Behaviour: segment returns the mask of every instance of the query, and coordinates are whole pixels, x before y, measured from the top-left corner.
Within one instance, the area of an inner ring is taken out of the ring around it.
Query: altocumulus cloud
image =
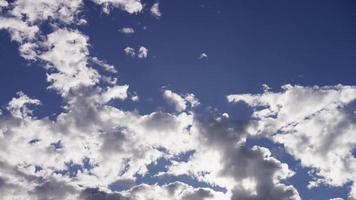
[[[84,2],[80,0],[48,1],[17,0],[10,3],[0,0],[0,6],[4,14],[0,18],[0,28],[9,32],[12,40],[18,43],[20,55],[28,61],[40,61],[47,72],[48,89],[57,92],[63,100],[64,110],[54,118],[36,118],[32,109],[40,109],[41,102],[28,94],[19,91],[5,107],[0,117],[0,194],[3,199],[18,199],[41,200],[55,199],[72,200],[76,199],[91,200],[111,199],[116,200],[172,199],[191,200],[207,199],[258,200],[266,199],[283,200],[300,200],[298,190],[284,181],[295,174],[289,166],[273,157],[269,149],[260,146],[246,147],[245,142],[249,137],[264,136],[284,145],[287,151],[301,162],[303,166],[317,169],[309,186],[314,187],[324,184],[339,186],[352,182],[349,199],[356,199],[355,172],[356,161],[352,154],[356,141],[354,136],[356,120],[355,111],[356,87],[349,86],[308,87],[285,85],[280,92],[270,92],[267,88],[262,94],[233,94],[226,97],[230,103],[242,101],[252,107],[254,111],[249,121],[238,121],[231,119],[227,113],[222,114],[214,112],[209,113],[209,118],[202,120],[194,108],[200,104],[194,93],[179,94],[171,90],[163,90],[163,98],[174,107],[176,112],[171,113],[159,111],[145,114],[124,110],[109,103],[113,101],[128,101],[130,85],[117,83],[115,67],[89,53],[89,37],[76,28],[84,19],[80,12]],[[149,165],[157,163],[161,158],[169,162],[166,170],[154,175],[160,178],[186,176],[203,183],[205,187],[178,181],[161,184],[138,183],[137,179],[150,173]],[[142,12],[143,6],[139,0],[92,0],[109,14],[111,9],[121,9],[130,14]],[[52,30],[48,33],[39,29],[44,22],[51,23]],[[111,185],[120,183],[130,185],[127,189],[115,190]],[[148,51],[145,47],[140,47],[137,57],[146,58]],[[105,76],[93,67],[97,64],[106,70]],[[186,160],[176,159],[181,155],[191,153]],[[127,49],[127,55],[135,56],[133,48]],[[158,3],[152,12],[159,17]]]

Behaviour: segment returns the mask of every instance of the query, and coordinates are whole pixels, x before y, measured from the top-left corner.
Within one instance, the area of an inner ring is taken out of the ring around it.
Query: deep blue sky
[[[234,0],[162,0],[159,5],[163,15],[160,19],[156,19],[147,12],[141,15],[131,15],[115,10],[109,15],[102,13],[99,7],[88,1],[83,13],[88,18],[88,24],[80,29],[90,37],[91,54],[104,59],[116,67],[120,82],[129,84],[132,91],[136,91],[142,101],[138,103],[121,103],[130,108],[137,108],[140,112],[145,113],[160,109],[170,109],[158,107],[163,103],[161,96],[161,88],[165,86],[179,93],[194,93],[202,103],[201,109],[209,105],[219,108],[222,112],[227,111],[236,117],[247,115],[246,109],[226,104],[225,96],[232,93],[250,92],[254,93],[261,91],[261,85],[265,83],[277,91],[282,84],[319,85],[356,84],[356,1],[348,0],[304,0],[294,1]],[[45,72],[39,63],[29,63],[18,56],[17,44],[10,41],[8,33],[0,31],[0,90],[2,95],[0,105],[4,105],[19,89],[43,101],[42,115],[58,111],[62,100],[52,91],[46,91]],[[291,168],[304,175],[290,180],[297,188],[304,199],[326,199],[326,197],[346,196],[345,188],[322,188],[309,191],[305,186],[308,179],[306,170],[298,168],[299,163],[290,158],[279,158],[291,165]],[[137,59],[126,56],[122,51],[127,45],[136,48],[146,46],[149,50],[148,59]],[[131,35],[120,34],[118,30],[123,27],[133,27],[137,33]],[[209,58],[200,60],[198,58],[204,51]],[[266,146],[271,145],[265,141],[252,141]],[[149,6],[155,1],[143,1]],[[278,147],[272,144],[272,148]]]
[[[111,63],[118,67],[121,82],[127,83],[142,96],[156,98],[159,87],[166,86],[178,92],[194,92],[206,105],[225,106],[224,96],[231,93],[242,92],[255,92],[260,91],[262,83],[266,83],[276,90],[282,85],[289,83],[305,85],[314,85],[355,84],[354,72],[356,60],[356,3],[352,1],[275,1],[197,0],[193,1],[172,0],[159,2],[163,16],[158,21],[148,13],[134,17],[122,12],[113,12],[110,16],[90,11],[100,9],[94,6],[87,6],[87,13],[95,14],[89,16],[89,25],[82,29],[91,37],[92,53],[105,58]],[[149,48],[149,59],[143,60],[133,59],[124,55],[122,49],[128,46],[136,48],[142,45]],[[116,30],[126,26],[134,27],[138,33],[128,36],[120,34]],[[206,51],[208,60],[198,60],[199,54]],[[148,30],[141,30],[146,26]]]

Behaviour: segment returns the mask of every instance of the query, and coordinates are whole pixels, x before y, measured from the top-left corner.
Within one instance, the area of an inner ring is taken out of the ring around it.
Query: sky
[[[356,200],[356,2],[349,0],[342,1],[320,0],[281,1],[201,0],[187,1],[179,0],[0,0],[0,195],[5,200],[164,200]]]

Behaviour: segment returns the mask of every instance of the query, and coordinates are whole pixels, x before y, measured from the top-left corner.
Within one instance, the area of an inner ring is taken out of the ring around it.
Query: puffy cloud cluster
[[[174,163],[169,168],[168,173],[176,175],[190,174],[198,180],[209,183],[211,185],[219,186],[227,189],[225,199],[286,199],[295,200],[300,199],[298,192],[291,186],[284,185],[281,181],[293,175],[292,171],[288,169],[288,165],[282,163],[271,156],[271,152],[267,149],[262,147],[256,146],[250,149],[244,146],[245,139],[248,137],[248,129],[250,123],[232,120],[224,115],[218,115],[205,122],[197,121],[195,126],[192,128],[192,132],[199,132],[198,137],[199,142],[193,154],[186,163]]]
[[[1,177],[4,183],[0,188],[11,192],[10,187],[20,191],[18,195],[32,194],[30,199],[105,199],[109,198],[118,199],[175,199],[259,199],[266,196],[274,199],[299,199],[298,194],[293,187],[284,185],[280,181],[293,174],[286,165],[273,158],[268,150],[257,146],[250,149],[243,147],[244,139],[247,135],[246,128],[250,125],[229,120],[226,115],[215,117],[206,122],[199,121],[191,111],[174,114],[159,112],[143,115],[133,112],[123,111],[107,104],[109,98],[125,99],[123,88],[116,92],[105,89],[86,87],[65,98],[67,109],[53,120],[47,118],[37,119],[31,117],[27,104],[39,104],[38,100],[34,100],[19,92],[19,98],[11,100],[8,107],[10,114],[0,118],[1,142],[0,158],[3,164],[12,173],[6,172]],[[146,176],[149,172],[148,166],[163,158],[171,162],[166,171],[161,171],[157,177],[187,175],[208,185],[226,188],[226,193],[212,188],[196,188],[179,182],[161,186],[155,185],[135,184],[138,176]],[[110,185],[130,183],[129,189],[120,192],[112,191]],[[187,161],[180,161],[177,157],[188,152],[193,152]],[[26,180],[20,184],[12,182],[22,178]],[[15,196],[11,193],[3,192],[11,198]],[[18,117],[19,110],[25,113]]]
[[[85,19],[81,16],[81,12],[84,2],[81,0],[56,0],[52,1],[42,0],[35,1],[27,0],[17,0],[11,2],[1,1],[1,6],[4,10],[0,18],[0,29],[5,29],[10,33],[11,39],[19,43],[19,49],[21,56],[28,60],[46,62],[45,68],[50,72],[47,75],[47,80],[51,83],[50,88],[57,90],[62,96],[66,96],[70,91],[78,89],[82,87],[92,86],[98,83],[101,79],[107,79],[107,77],[103,77],[90,65],[92,64],[101,66],[106,70],[115,74],[116,70],[112,66],[95,57],[90,57],[88,49],[88,42],[89,38],[77,30],[71,27],[82,24]],[[93,0],[93,2],[102,5],[106,8],[111,6],[120,8],[130,13],[138,12],[143,8],[139,0]],[[40,30],[40,26],[45,23],[49,23],[53,29],[50,33],[46,34]],[[115,85],[116,81],[111,81],[111,84]],[[69,26],[72,28],[65,28]]]
[[[355,135],[356,127],[356,87],[352,86],[345,86],[341,85],[320,87],[317,86],[311,87],[284,85],[281,92],[272,92],[267,89],[261,94],[244,94],[230,95],[226,98],[231,102],[235,102],[242,101],[254,108],[253,117],[256,123],[248,130],[254,135],[264,135],[273,139],[275,142],[283,144],[287,151],[297,159],[300,160],[302,165],[314,169],[312,173],[314,178],[309,184],[309,187],[316,187],[322,184],[334,186],[341,186],[352,181],[353,185],[350,192],[350,199],[356,199],[356,167],[356,158],[352,155],[352,151],[356,148],[356,139]]]
[[[138,58],[142,59],[147,58],[148,54],[148,49],[146,47],[142,46],[138,49],[137,56]],[[129,56],[131,57],[135,57],[136,56],[136,52],[134,48],[130,47],[126,47],[125,49],[124,47],[124,53]]]
[[[287,165],[274,158],[268,149],[257,146],[250,148],[245,146],[246,138],[256,135],[264,135],[284,144],[289,152],[302,161],[303,165],[316,168],[318,176],[311,185],[325,184],[340,185],[355,179],[354,159],[350,151],[355,147],[354,132],[355,113],[354,108],[355,88],[344,86],[307,88],[295,86],[285,86],[282,92],[274,93],[267,91],[258,95],[232,95],[228,97],[229,101],[244,101],[255,108],[254,120],[250,122],[233,121],[227,113],[221,114],[210,113],[211,118],[202,121],[193,108],[200,104],[194,94],[178,94],[170,90],[163,90],[163,98],[174,107],[177,112],[169,113],[159,111],[141,115],[135,111],[126,111],[114,105],[111,101],[125,101],[130,97],[128,84],[119,85],[115,76],[115,67],[102,60],[89,54],[89,37],[74,28],[82,23],[80,12],[83,4],[82,0],[66,1],[44,1],[17,0],[9,3],[0,0],[0,7],[5,9],[5,14],[0,17],[0,29],[5,29],[10,33],[11,39],[19,43],[19,51],[25,59],[39,61],[44,64],[50,89],[57,91],[63,99],[63,112],[53,117],[36,118],[33,113],[34,106],[39,106],[41,102],[21,92],[9,102],[0,118],[0,193],[3,199],[18,199],[41,200],[53,199],[76,200],[127,199],[131,200],[150,199],[170,199],[193,200],[200,199],[231,200],[267,199],[296,200],[301,198],[293,186],[287,185],[282,181],[294,174]],[[139,0],[92,0],[101,5],[106,13],[113,7],[121,8],[129,13],[141,12],[143,6]],[[184,183],[175,181],[165,184],[151,184],[139,182],[139,178],[149,175],[159,178],[187,176],[193,181]],[[158,163],[160,159],[167,161],[167,167],[152,175],[149,167]],[[50,23],[53,28],[48,34],[40,31],[41,23]],[[139,47],[137,54],[138,58],[147,58],[148,49],[144,47]],[[128,55],[136,56],[135,50],[127,47],[125,51]],[[111,75],[104,75],[94,66],[100,66]],[[157,3],[151,10],[160,15]],[[349,198],[356,196],[354,186]],[[205,185],[199,187],[194,181]],[[338,170],[331,169],[333,163]],[[136,95],[130,99],[139,99]],[[311,159],[311,153],[317,156]],[[115,189],[116,185],[124,189]],[[183,155],[189,155],[186,159]]]

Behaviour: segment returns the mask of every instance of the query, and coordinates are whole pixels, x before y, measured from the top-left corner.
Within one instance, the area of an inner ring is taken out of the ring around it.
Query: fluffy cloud
[[[283,184],[279,181],[292,175],[288,167],[272,157],[267,149],[256,147],[249,149],[244,149],[241,145],[247,135],[246,130],[249,124],[232,122],[224,115],[207,122],[199,122],[191,112],[183,112],[176,114],[157,112],[146,115],[139,115],[133,112],[126,112],[105,103],[112,98],[126,98],[126,86],[103,89],[89,87],[80,89],[65,98],[66,105],[65,110],[52,120],[47,118],[39,119],[33,118],[29,115],[25,115],[21,118],[14,116],[2,116],[0,123],[2,136],[0,140],[1,145],[0,158],[12,171],[17,170],[21,172],[17,177],[32,177],[23,185],[6,183],[6,187],[14,186],[23,187],[22,191],[30,193],[33,199],[48,199],[53,198],[68,199],[88,198],[92,196],[97,198],[142,199],[149,197],[157,199],[229,199],[234,198],[247,199],[266,195],[274,199],[298,199],[298,195],[294,188]],[[135,181],[138,175],[142,176],[148,173],[148,166],[161,158],[169,159],[172,164],[167,172],[160,175],[187,175],[211,185],[218,185],[227,189],[227,193],[216,191],[206,188],[196,188],[180,183],[173,183],[165,186],[151,185],[137,185],[127,190],[120,192],[111,191],[109,186],[114,183],[119,183],[123,180],[130,180]],[[12,100],[10,104],[13,109],[31,103],[39,103],[20,94],[20,98]],[[189,151],[195,151],[188,162],[175,160],[177,156]],[[274,191],[267,194],[263,191]],[[45,180],[37,183],[38,179]]]
[[[134,49],[130,47],[126,47],[124,50],[125,54],[130,56],[133,57],[136,55],[135,50]]]
[[[356,146],[350,132],[354,132],[354,88],[345,86],[318,88],[310,88],[287,86],[279,93],[266,92],[258,95],[232,95],[227,98],[232,102],[243,100],[256,109],[251,122],[241,122],[232,120],[228,114],[210,114],[212,119],[202,120],[192,109],[200,104],[194,94],[177,94],[170,90],[163,90],[163,98],[175,107],[177,113],[155,112],[141,115],[135,111],[125,111],[111,102],[117,100],[125,101],[128,97],[129,85],[119,85],[116,78],[102,74],[93,67],[98,66],[109,72],[116,73],[113,66],[98,58],[90,55],[88,36],[74,28],[84,20],[79,14],[84,3],[80,0],[70,1],[57,0],[50,3],[44,0],[35,1],[18,0],[11,3],[4,16],[0,18],[0,28],[10,32],[11,39],[19,43],[19,50],[25,59],[41,61],[47,71],[48,85],[62,96],[63,111],[52,117],[36,118],[33,114],[33,106],[40,105],[40,100],[33,99],[21,92],[8,103],[7,111],[0,116],[0,193],[4,199],[27,199],[31,200],[60,199],[70,200],[79,199],[178,199],[187,200],[194,199],[277,199],[301,199],[293,186],[285,185],[282,181],[294,174],[287,165],[274,158],[268,149],[257,146],[248,149],[244,144],[247,138],[257,134],[271,137],[275,142],[283,143],[291,154],[302,161],[303,165],[319,169],[318,176],[311,185],[323,183],[339,185],[355,179],[354,159],[349,151]],[[138,183],[138,177],[151,175],[149,167],[156,164],[161,159],[167,160],[168,165],[153,177],[186,176],[206,186],[202,187],[175,182],[162,185],[156,184],[149,185]],[[113,6],[131,13],[141,12],[143,6],[139,0],[92,0],[103,7],[104,11],[108,13]],[[50,23],[52,30],[43,34],[39,28],[44,21]],[[137,57],[147,58],[148,49],[142,46],[138,50]],[[157,2],[150,10],[158,18],[161,14]],[[135,50],[127,46],[124,52],[131,56],[136,56]],[[112,186],[116,184],[130,187],[117,192]],[[186,160],[178,158],[187,154],[191,154]],[[0,0],[0,7],[9,6]],[[349,196],[355,196],[355,186]],[[310,153],[317,155],[310,160]],[[333,171],[331,163],[338,169]],[[313,130],[315,137],[307,130]],[[272,134],[280,131],[286,134]]]
[[[148,54],[148,49],[146,48],[147,47],[141,46],[138,51],[138,55],[137,56],[142,59],[143,58],[147,58]]]
[[[114,7],[122,9],[128,12],[129,13],[135,13],[139,12],[143,9],[143,5],[141,4],[140,0],[91,0],[94,2],[103,6],[103,11],[107,13],[111,12],[110,11],[110,7]]]
[[[148,49],[146,47],[142,46],[138,49],[137,57],[141,59],[146,58],[147,58],[148,54]],[[124,53],[129,56],[133,57],[137,56],[136,55],[135,49],[134,49],[131,47],[127,47],[124,49]]]
[[[88,66],[88,44],[87,42],[88,38],[79,32],[66,29],[60,29],[47,36],[47,39],[43,45],[47,50],[38,56],[43,60],[48,62],[47,68],[55,69],[55,72],[47,75],[47,80],[53,84],[49,87],[59,91],[63,95],[67,95],[69,91],[84,86],[90,86],[96,84],[99,78],[98,72]]]
[[[56,0],[49,2],[46,0],[38,0],[34,1],[28,0],[17,0],[10,4],[14,7],[10,12],[11,15],[15,16],[20,19],[26,16],[26,21],[32,24],[46,20],[59,20],[65,23],[71,23],[75,20],[80,8],[82,5],[82,0]]]
[[[31,111],[28,107],[28,105],[40,105],[41,103],[39,100],[30,98],[22,92],[18,92],[17,95],[18,97],[12,99],[9,103],[7,108],[14,117],[20,118],[24,118],[29,117],[32,113],[32,109]]]
[[[176,111],[179,112],[186,110],[188,103],[189,103],[192,108],[198,106],[200,103],[194,94],[190,94],[180,95],[170,90],[164,90],[163,92],[163,96],[166,101],[170,104],[175,106]]]
[[[192,132],[198,131],[198,141],[200,141],[194,153],[185,164],[175,163],[170,167],[168,172],[175,175],[190,174],[200,181],[226,188],[229,199],[292,199],[290,200],[300,199],[299,195],[295,188],[282,184],[280,181],[293,175],[293,172],[284,164],[272,157],[268,149],[256,146],[250,149],[244,147],[244,142],[249,133],[247,131],[250,123],[234,121],[223,116],[218,115],[205,122],[198,122],[197,126],[193,127]]]
[[[8,2],[5,0],[0,0],[0,7],[7,7],[8,6]]]
[[[231,102],[243,101],[255,109],[252,116],[256,120],[256,125],[250,129],[252,134],[262,134],[272,138],[275,142],[283,144],[288,152],[300,160],[303,166],[314,168],[312,172],[314,179],[309,183],[309,187],[316,187],[321,184],[325,184],[335,186],[341,186],[349,182],[353,182],[353,186],[350,193],[350,198],[356,198],[355,190],[356,168],[356,159],[352,154],[353,149],[356,148],[356,138],[353,136],[356,129],[356,88],[353,86],[341,86],[343,85],[319,87],[318,86],[310,87],[284,85],[281,92],[271,92],[267,89],[261,94],[244,94],[230,95],[226,98]]]
[[[90,61],[97,65],[101,66],[103,68],[107,71],[113,73],[117,73],[117,72],[114,66],[110,64],[109,64],[106,62],[96,57],[92,57],[91,59],[90,57]]]

